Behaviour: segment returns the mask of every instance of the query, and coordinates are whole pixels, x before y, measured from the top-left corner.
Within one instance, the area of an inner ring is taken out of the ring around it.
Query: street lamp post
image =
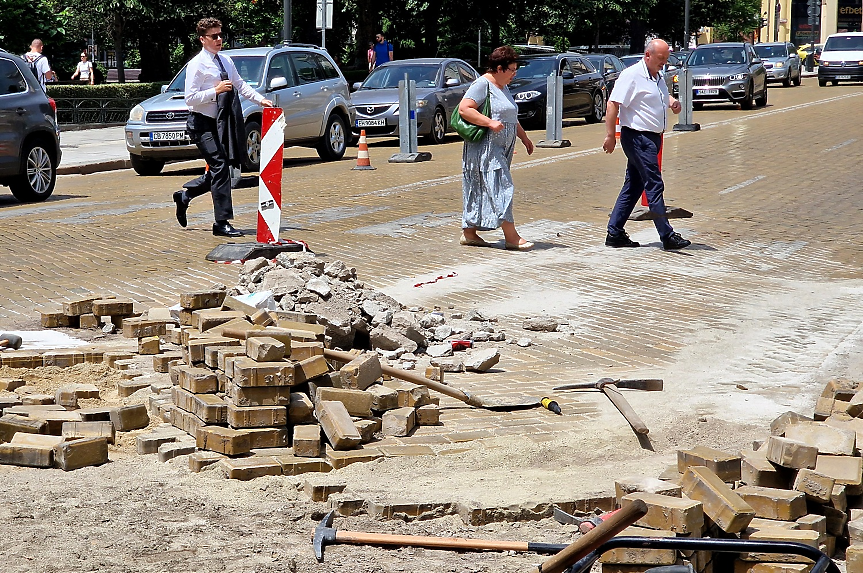
[[[685,0],[684,7],[684,41],[683,48],[684,50],[688,49],[690,40],[689,24],[690,22],[690,0]]]
[[[283,28],[282,33],[283,41],[287,43],[291,41],[291,0],[283,0]]]

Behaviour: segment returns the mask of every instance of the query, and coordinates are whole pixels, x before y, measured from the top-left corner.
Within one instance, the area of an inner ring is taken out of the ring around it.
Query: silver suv
[[[350,128],[355,120],[355,108],[350,102],[348,83],[328,53],[315,46],[302,44],[290,44],[277,46],[228,50],[222,52],[231,58],[244,82],[285,110],[285,144],[315,147],[322,160],[337,160],[343,157],[350,138]],[[126,142],[133,168],[139,175],[157,175],[168,161],[200,158],[197,147],[191,143],[185,130],[188,111],[184,100],[185,66],[161,93],[132,108],[125,130]],[[246,155],[243,159],[243,168],[248,171],[259,171],[262,107],[243,98],[242,105],[246,134]]]
[[[59,129],[56,119],[56,103],[48,97],[26,63],[20,58],[0,49],[0,185],[8,185],[13,195],[22,202],[44,201],[52,194],[56,181],[57,167],[60,161]]]
[[[773,43],[760,43],[753,46],[756,53],[761,59],[766,70],[768,82],[782,82],[783,86],[788,87],[792,85],[799,86],[802,82],[802,65],[795,46],[787,42],[777,42]]]

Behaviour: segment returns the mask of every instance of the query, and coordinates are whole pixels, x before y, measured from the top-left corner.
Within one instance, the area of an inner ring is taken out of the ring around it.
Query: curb
[[[132,167],[130,159],[119,159],[94,163],[66,166],[60,166],[57,170],[57,175],[73,175],[75,174],[82,175],[115,170],[128,169]]]

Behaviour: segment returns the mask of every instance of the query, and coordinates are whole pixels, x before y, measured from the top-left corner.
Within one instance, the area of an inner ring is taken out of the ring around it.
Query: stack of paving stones
[[[617,481],[615,485],[618,506],[625,506],[637,499],[645,500],[648,514],[620,535],[642,536],[717,537],[798,542],[818,548],[830,557],[845,548],[847,573],[863,573],[863,459],[858,448],[863,440],[863,402],[863,389],[854,382],[835,380],[827,384],[811,418],[792,412],[785,413],[772,422],[770,435],[737,454],[701,447],[678,451],[678,464],[667,469],[659,479],[636,477]],[[752,553],[738,555],[704,552],[678,553],[672,550],[614,550],[602,556],[603,572],[639,572],[655,566],[688,563],[698,572],[731,571],[738,573],[805,573],[811,569],[811,560],[791,555]]]
[[[100,398],[98,388],[91,384],[73,384],[60,387],[53,396],[28,392],[24,379],[0,378],[0,408],[2,412],[0,419],[0,464],[5,464],[41,468],[56,467],[66,471],[103,464],[108,461],[108,444],[114,444],[116,432],[126,432],[146,427],[150,421],[146,408],[143,404],[121,407],[97,407],[79,408],[78,400]]]
[[[133,310],[133,301],[109,296],[93,295],[62,303],[62,309],[41,312],[41,327],[46,328],[57,328],[61,327],[87,329],[101,329],[108,333],[112,333],[121,328],[124,319],[141,315]]]
[[[151,399],[151,409],[167,421],[195,438],[195,446],[182,449],[177,444],[152,444],[161,454],[163,446],[170,446],[178,456],[190,452],[189,465],[194,472],[217,462],[229,478],[250,479],[265,475],[293,475],[309,472],[325,472],[356,462],[373,461],[385,454],[371,443],[379,436],[408,436],[417,425],[439,425],[438,399],[431,397],[427,387],[384,378],[378,353],[353,351],[354,358],[348,364],[330,363],[324,357],[326,327],[318,323],[318,316],[292,311],[272,311],[253,308],[219,290],[181,294],[178,328],[146,318],[128,319],[123,325],[125,334],[139,337],[139,341],[152,336],[179,344],[182,351],[154,355],[154,370],[168,370],[173,386]]]

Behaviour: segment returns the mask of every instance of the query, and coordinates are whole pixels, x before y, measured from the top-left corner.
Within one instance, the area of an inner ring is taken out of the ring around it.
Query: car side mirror
[[[666,71],[672,72],[677,70],[678,68],[678,66],[673,65],[669,64],[668,66],[667,64],[667,69]]]
[[[271,79],[269,86],[269,90],[275,90],[283,88],[287,86],[287,82],[286,78],[281,76]]]
[[[574,75],[571,71],[564,71],[562,74],[562,78],[565,79],[574,79],[575,76]]]
[[[163,84],[160,89],[160,93],[164,94],[165,93],[167,92],[168,86],[167,84]]]
[[[351,91],[355,91],[359,90],[362,84],[362,82],[355,82],[355,83],[351,85]]]
[[[752,60],[753,65],[754,64],[758,64],[762,63],[762,60],[760,58],[756,57]]]
[[[455,87],[459,85],[460,85],[459,79],[451,78],[446,80],[445,85],[447,87]]]

